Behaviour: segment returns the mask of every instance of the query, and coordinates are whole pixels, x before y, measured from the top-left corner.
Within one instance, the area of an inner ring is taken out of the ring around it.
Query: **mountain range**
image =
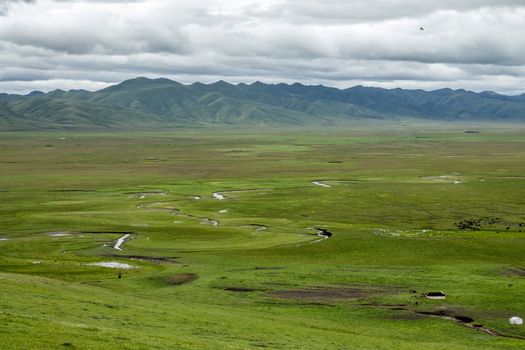
[[[517,96],[508,96],[490,92],[479,93],[463,90],[442,89],[433,91],[377,88],[357,86],[346,89],[339,89],[320,85],[310,86],[299,84],[266,84],[259,82],[235,85],[222,81],[210,84],[195,83],[186,85],[165,78],[153,79],[139,77],[93,92],[82,90],[55,90],[47,93],[35,91],[26,95],[0,94],[0,130],[82,129],[147,129],[230,125],[235,126],[335,126],[362,119],[402,120],[403,118],[454,121],[492,121],[525,122],[525,94]]]

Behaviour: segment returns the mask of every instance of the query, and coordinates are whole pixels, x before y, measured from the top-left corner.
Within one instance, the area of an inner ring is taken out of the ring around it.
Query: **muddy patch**
[[[339,307],[337,306],[338,305],[319,302],[311,301],[313,302],[296,302],[284,301],[280,302],[272,301],[266,301],[262,302],[256,302],[256,304],[262,305],[266,305],[282,307],[295,307],[299,306],[304,307]]]
[[[177,259],[179,258],[177,257],[155,257],[151,256],[135,255],[121,255],[114,254],[110,255],[103,255],[107,257],[122,258],[136,260],[146,261],[158,263],[178,263]]]
[[[474,324],[474,318],[460,314],[458,314],[455,310],[446,308],[441,308],[439,309],[435,309],[431,311],[419,311],[414,313],[421,315],[438,318],[445,320],[452,321],[456,322],[468,328],[472,329],[476,329],[482,332],[490,335],[496,337],[501,335],[501,334],[491,329],[487,328],[480,324]]]
[[[312,287],[308,288],[304,288],[291,290],[283,290],[271,292],[268,294],[271,296],[288,299],[303,299],[307,300],[330,299],[360,299],[381,294],[385,294],[386,291],[369,289],[351,288],[341,288]]]
[[[482,324],[474,323],[475,320],[471,317],[466,315],[461,310],[448,307],[444,307],[440,308],[437,308],[430,311],[418,311],[414,314],[422,315],[439,318],[441,319],[455,322],[467,328],[474,329],[487,334],[494,337],[502,337],[518,339],[525,340],[525,337],[514,335],[503,334],[497,331],[484,326]]]
[[[369,303],[360,304],[365,307],[370,307],[383,309],[387,310],[394,311],[388,318],[394,320],[405,320],[409,321],[414,320],[421,320],[426,318],[427,316],[416,313],[409,309],[409,305],[401,303],[384,303],[373,302]]]
[[[525,268],[515,267],[508,267],[510,268],[506,268],[503,272],[504,275],[511,276],[525,277]]]
[[[247,292],[251,292],[262,291],[259,289],[257,289],[245,287],[228,287],[224,288],[225,291],[236,292],[242,292],[240,293]]]
[[[133,266],[125,263],[113,262],[96,262],[98,263],[93,263],[87,264],[85,265],[92,266],[103,267],[107,268],[122,269],[130,269],[137,268],[137,266]]]
[[[453,317],[455,318],[454,319],[460,322],[465,323],[470,323],[474,322],[474,319],[468,316],[457,315]]]
[[[197,274],[187,273],[189,274],[181,274],[170,276],[166,278],[166,282],[170,285],[181,285],[189,283],[194,281],[199,278]]]
[[[515,335],[503,334],[497,331],[475,322],[474,318],[468,315],[467,311],[457,307],[447,306],[435,308],[427,311],[418,311],[410,310],[408,304],[391,304],[373,303],[360,304],[363,306],[385,309],[394,311],[398,311],[390,317],[390,319],[405,320],[414,320],[423,319],[426,317],[432,317],[454,322],[466,328],[474,329],[494,337],[504,337],[525,340],[525,337]]]

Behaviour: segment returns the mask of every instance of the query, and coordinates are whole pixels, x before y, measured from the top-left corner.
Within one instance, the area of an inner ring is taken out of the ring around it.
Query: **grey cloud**
[[[50,6],[47,15],[39,16],[35,13],[22,14],[18,17],[14,16],[5,19],[0,25],[0,36],[4,41],[23,47],[32,47],[50,50],[58,53],[77,54],[84,54],[97,53],[101,55],[118,53],[125,54],[136,52],[183,52],[189,49],[187,36],[183,31],[169,23],[157,21],[153,18],[146,16],[142,17],[135,13],[131,16],[121,16],[118,12],[118,4],[106,9],[108,2],[100,5],[97,11],[90,11],[90,4],[83,4],[57,12]]]
[[[104,1],[92,0],[64,1],[40,0],[31,6],[12,6],[9,14],[0,21],[0,87],[43,86],[46,80],[69,86],[75,81],[85,85],[77,87],[98,86],[136,76],[166,76],[183,82],[225,80],[236,82],[247,81],[322,83],[342,87],[363,82],[371,85],[433,88],[450,86],[486,90],[521,91],[525,84],[525,42],[520,30],[525,20],[525,2],[509,0],[422,1],[410,0],[353,0],[300,1],[292,0],[245,1],[222,0],[182,0]],[[418,30],[422,24],[426,31]]]
[[[0,16],[6,15],[8,11],[11,4],[16,3],[33,3],[36,1],[34,0],[0,0]]]
[[[524,5],[523,0],[450,0],[432,1],[410,0],[357,0],[351,1],[329,0],[320,1],[316,0],[284,0],[271,2],[271,5],[263,6],[255,6],[248,12],[255,16],[262,16],[273,17],[279,13],[283,19],[287,18],[300,21],[323,21],[328,20],[341,22],[356,21],[382,20],[403,17],[410,17],[419,16],[442,10],[451,10],[462,11],[490,7],[519,7]]]

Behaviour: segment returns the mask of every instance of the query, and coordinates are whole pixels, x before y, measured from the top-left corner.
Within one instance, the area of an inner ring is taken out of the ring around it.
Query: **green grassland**
[[[429,125],[391,130],[242,130],[150,132],[71,132],[1,133],[0,143],[0,349],[261,349],[522,349],[525,345],[525,328],[508,324],[509,316],[525,316],[525,224],[525,171],[525,129],[521,126],[486,126],[478,133],[464,133],[463,128],[438,129]],[[91,265],[98,262],[116,262],[132,265],[133,269],[116,269]],[[479,229],[458,229],[459,222],[472,219],[484,221]],[[421,293],[444,290],[447,300],[426,300]],[[126,234],[131,235],[120,251],[112,248],[116,240]],[[327,240],[315,235],[319,226],[333,233]],[[466,324],[454,319],[461,316],[474,319]],[[214,191],[227,197],[223,200],[213,198]],[[314,180],[331,187],[316,186]]]

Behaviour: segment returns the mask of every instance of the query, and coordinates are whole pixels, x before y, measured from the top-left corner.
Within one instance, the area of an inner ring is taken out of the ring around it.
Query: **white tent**
[[[523,323],[523,319],[519,317],[515,316],[514,316],[510,318],[509,319],[509,323],[513,325],[522,325]]]

